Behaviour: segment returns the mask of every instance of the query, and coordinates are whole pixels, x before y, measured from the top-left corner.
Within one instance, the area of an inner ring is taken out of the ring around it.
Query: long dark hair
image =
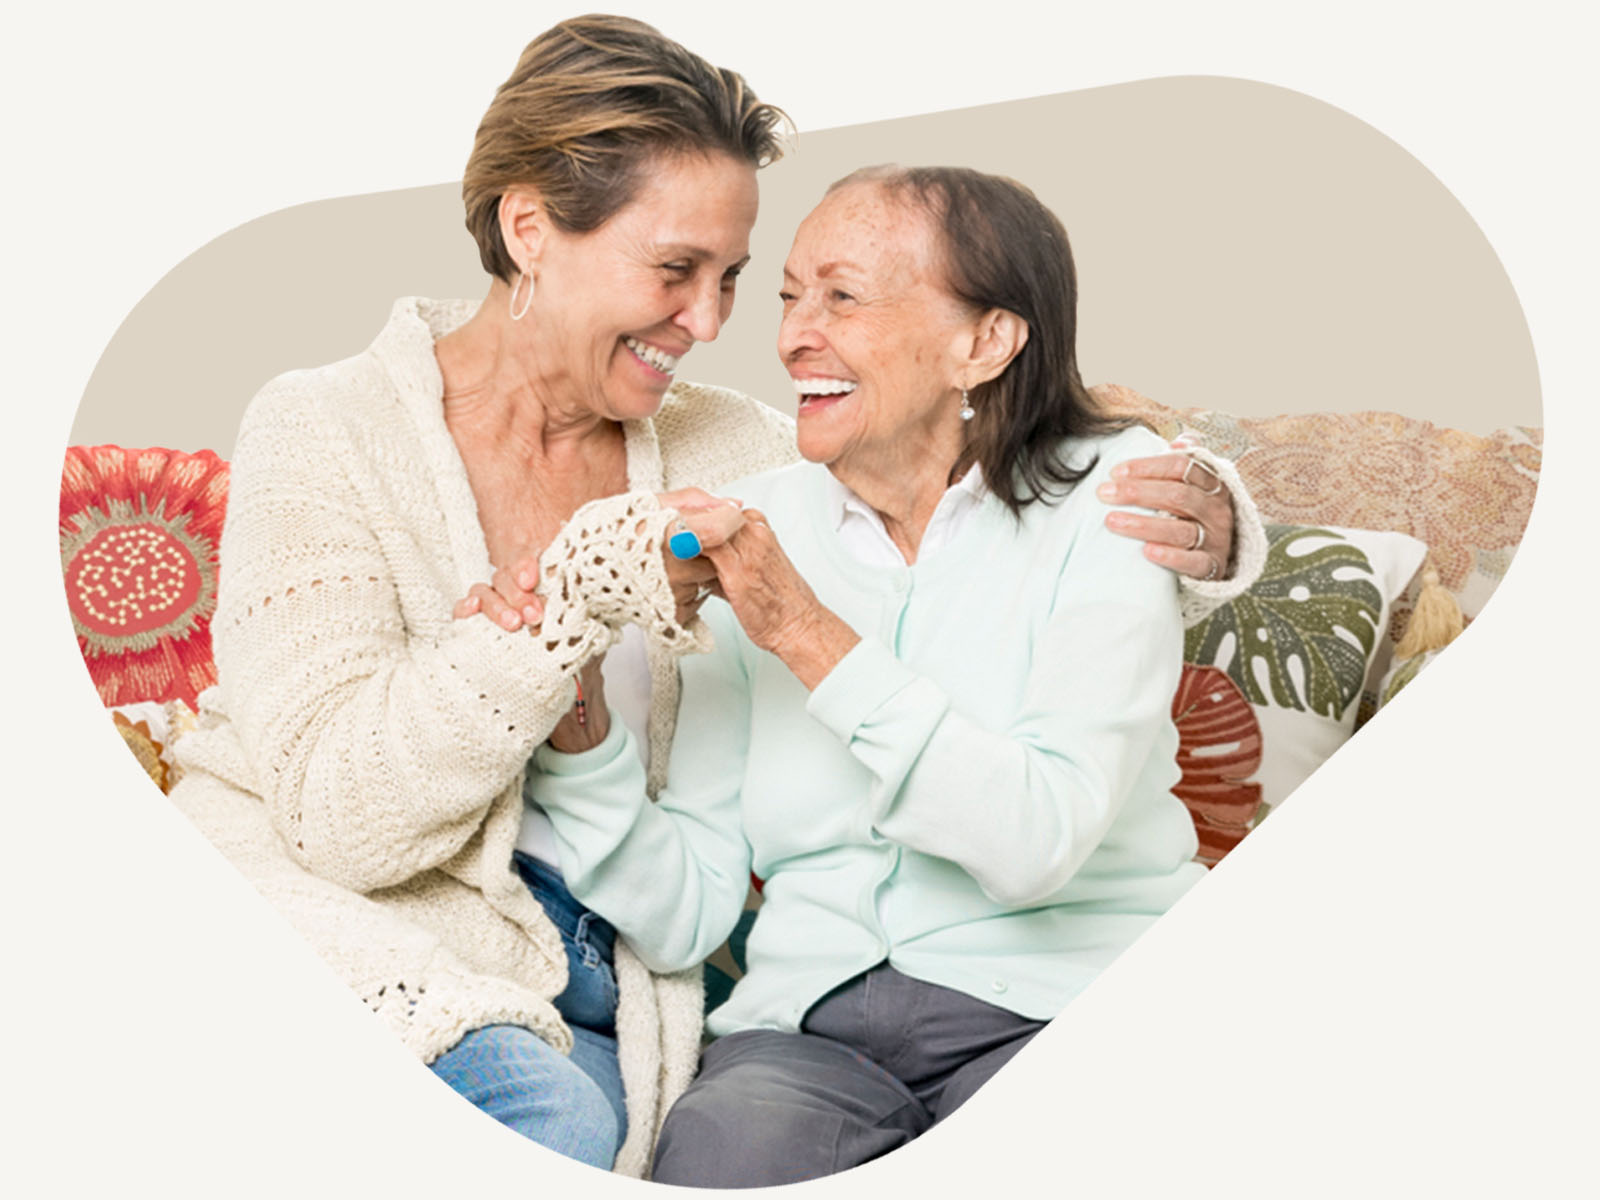
[[[1131,424],[1102,414],[1080,380],[1075,351],[1077,283],[1068,237],[1059,219],[1025,186],[1012,179],[964,168],[882,166],[865,168],[836,182],[829,191],[854,183],[873,182],[928,211],[940,233],[947,285],[952,293],[981,312],[1000,307],[1025,320],[1030,334],[1023,348],[998,377],[973,389],[968,398],[977,415],[966,426],[966,442],[955,468],[955,478],[974,462],[981,466],[985,484],[1017,516],[1030,502],[1062,496],[1093,469],[1095,460],[1076,468],[1061,458],[1061,439],[1106,433]]]

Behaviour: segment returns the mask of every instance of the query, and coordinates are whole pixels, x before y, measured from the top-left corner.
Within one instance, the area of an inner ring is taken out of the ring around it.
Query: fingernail
[[[1097,489],[1097,496],[1103,500],[1112,501],[1117,500],[1120,495],[1120,489],[1116,484],[1107,482],[1100,485]]]
[[[538,582],[538,573],[536,569],[530,568],[520,573],[517,578],[518,585],[524,590],[531,590]]]
[[[1128,475],[1128,468],[1126,463],[1117,463],[1111,469],[1110,474],[1116,478],[1122,478]]]
[[[542,616],[542,611],[536,606],[531,604],[524,607],[522,611],[523,619],[529,624],[537,624]]]
[[[512,611],[508,610],[502,614],[500,620],[502,625],[509,630],[515,630],[520,622],[516,613]]]
[[[1129,527],[1131,523],[1130,517],[1126,514],[1119,511],[1108,514],[1107,519],[1107,523],[1110,528],[1117,529],[1125,529]]]

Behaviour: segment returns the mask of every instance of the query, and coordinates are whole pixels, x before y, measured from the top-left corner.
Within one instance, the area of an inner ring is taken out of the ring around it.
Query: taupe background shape
[[[1246,417],[1318,411],[1390,410],[1475,432],[1541,422],[1537,367],[1523,313],[1499,260],[1470,216],[1430,172],[1389,138],[1333,106],[1284,88],[1220,77],[1177,76],[804,134],[793,153],[761,174],[762,207],[734,319],[717,342],[694,349],[679,376],[738,388],[792,413],[795,399],[774,351],[780,271],[795,227],[833,179],[869,162],[956,163],[1010,175],[1030,185],[1067,225],[1080,272],[1080,358],[1085,381],[1124,383],[1168,405],[1210,407]],[[263,216],[211,241],[172,269],[127,316],[92,374],[70,435],[73,442],[210,449],[228,456],[242,409],[259,386],[280,371],[332,362],[368,345],[397,295],[482,296],[488,283],[462,222],[458,183],[314,202]]]

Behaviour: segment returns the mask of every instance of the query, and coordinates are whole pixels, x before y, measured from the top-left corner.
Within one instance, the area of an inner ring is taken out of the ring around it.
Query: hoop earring
[[[975,411],[968,401],[968,389],[962,388],[962,406],[959,413],[960,419],[964,422],[969,422],[975,417]]]
[[[532,300],[534,289],[534,282],[532,276],[519,269],[518,278],[510,295],[508,305],[510,318],[513,322],[520,320],[527,312]],[[526,296],[520,308],[516,306],[516,297],[524,278],[528,279],[528,287]]]

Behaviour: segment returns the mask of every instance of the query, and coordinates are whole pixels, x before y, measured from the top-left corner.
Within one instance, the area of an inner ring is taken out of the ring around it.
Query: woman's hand
[[[696,487],[658,494],[661,507],[675,509],[681,520],[668,530],[668,545],[663,547],[664,562],[677,604],[676,619],[680,625],[688,625],[707,596],[718,594],[716,569],[704,552],[725,544],[745,522],[745,513],[736,500],[715,496]],[[684,530],[694,533],[699,542],[701,553],[685,559],[678,557],[669,546],[673,534]]]
[[[464,598],[455,605],[452,615],[459,620],[481,613],[508,631],[516,631],[524,626],[537,627],[543,619],[544,601],[532,591],[539,581],[540,567],[538,554],[531,554],[512,566],[497,568],[490,584],[474,584]]]
[[[808,689],[814,688],[860,639],[853,629],[822,604],[788,558],[761,512],[746,508],[742,525],[725,544],[706,548],[705,555],[716,568],[717,592],[727,600],[753,644],[778,656]]]
[[[1096,490],[1103,502],[1151,508],[1169,515],[1157,517],[1117,511],[1107,515],[1106,524],[1113,532],[1145,542],[1145,557],[1178,573],[1200,580],[1225,579],[1232,574],[1234,517],[1231,495],[1217,476],[1202,463],[1182,452],[1130,460],[1113,466],[1110,480]],[[1183,442],[1173,442],[1175,449],[1183,449]]]
[[[481,613],[508,631],[537,627],[543,619],[544,600],[533,592],[540,576],[539,555],[531,554],[512,566],[497,568],[491,584],[475,584],[453,610],[455,619],[465,619]],[[604,655],[599,654],[584,663],[577,676],[578,699],[553,729],[548,739],[553,748],[565,753],[576,753],[599,744],[609,731],[609,713],[605,703],[602,670]]]

